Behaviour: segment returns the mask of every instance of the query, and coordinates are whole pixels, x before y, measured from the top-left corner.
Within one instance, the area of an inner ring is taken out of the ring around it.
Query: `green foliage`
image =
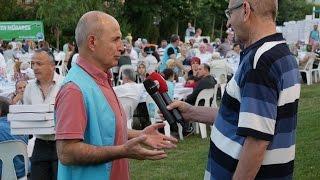
[[[203,35],[211,35],[214,16],[217,23],[216,23],[214,28],[219,29],[223,23],[227,22],[223,11],[227,8],[227,0],[170,0],[166,1],[154,0],[147,1],[139,0],[134,1],[126,1],[124,5],[124,10],[122,18],[127,18],[129,22],[133,22],[131,24],[133,36],[138,37],[146,37],[151,41],[156,42],[162,39],[168,39],[172,33],[177,33],[183,37],[185,33],[185,29],[189,21],[193,22],[196,26],[203,29]]]
[[[93,10],[103,10],[103,5],[104,1],[100,0],[92,0],[88,1],[84,0],[43,0],[38,2],[37,14],[37,18],[43,20],[46,28],[46,36],[51,44],[55,39],[58,48],[59,42],[57,38],[61,35],[69,38],[64,38],[62,42],[64,43],[73,39],[74,34],[74,30],[79,19],[85,12]]]
[[[32,10],[34,9],[29,7],[24,7],[18,4],[17,1],[11,0],[10,1],[6,0],[0,0],[1,10],[0,17],[0,21],[19,21],[30,20],[34,20],[35,14],[36,13]]]
[[[221,37],[226,28],[225,25],[227,20],[223,12],[227,8],[228,0],[147,0],[126,0],[123,5],[120,0],[61,0],[42,0],[27,6],[19,4],[17,0],[0,0],[1,8],[0,21],[33,20],[43,20],[45,27],[45,32],[46,38],[51,44],[56,42],[59,36],[61,44],[67,41],[73,40],[75,27],[78,20],[84,13],[93,10],[97,10],[104,11],[112,15],[119,21],[123,35],[126,36],[130,31],[134,38],[142,37],[146,38],[150,41],[156,43],[163,39],[168,39],[172,33],[178,33],[182,37],[184,37],[187,22],[192,22],[196,28],[201,28],[203,31],[203,35],[214,37]],[[305,2],[305,0],[279,0],[279,13],[277,21],[279,25],[286,21],[304,19],[306,14],[312,14],[312,5]]]
[[[306,1],[304,0],[279,0],[279,11],[277,19],[277,23],[280,25],[282,25],[284,21],[285,22],[295,20],[300,20],[305,19],[306,14],[307,15],[311,15],[312,13],[312,9],[313,5],[311,4],[306,3]]]

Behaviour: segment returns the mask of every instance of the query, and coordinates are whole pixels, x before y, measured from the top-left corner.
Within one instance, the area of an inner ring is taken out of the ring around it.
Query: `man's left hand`
[[[152,147],[150,148],[161,149],[169,149],[176,148],[176,144],[178,141],[177,139],[172,137],[168,137],[162,134],[157,130],[161,128],[162,128],[166,125],[163,123],[156,123],[145,128],[142,132],[143,135],[144,133],[147,137],[146,142],[145,140],[145,145]]]

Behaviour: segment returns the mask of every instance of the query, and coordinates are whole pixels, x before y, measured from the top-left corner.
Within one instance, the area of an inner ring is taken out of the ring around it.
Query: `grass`
[[[297,136],[296,153],[295,170],[295,179],[320,179],[320,116],[320,84],[309,86],[303,86],[299,105],[298,121]]]
[[[205,139],[201,139],[199,135],[194,135],[179,143],[177,149],[168,152],[168,158],[160,161],[143,161],[131,160],[130,163],[131,178],[134,180],[171,180],[169,179],[194,180],[203,179],[204,171],[206,165],[209,145],[209,138]],[[297,180],[304,179],[309,180],[316,179],[320,179],[320,100],[320,84],[309,86],[302,86],[302,89],[299,106],[298,121],[297,134],[296,149],[295,170],[294,175]]]

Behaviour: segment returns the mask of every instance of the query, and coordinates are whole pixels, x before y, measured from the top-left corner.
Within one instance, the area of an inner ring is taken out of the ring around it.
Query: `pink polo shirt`
[[[57,96],[55,105],[57,122],[56,127],[56,140],[71,139],[79,139],[83,140],[87,122],[86,110],[85,107],[82,94],[79,88],[73,83],[69,83],[62,87]],[[112,109],[115,114],[116,122],[116,129],[115,140],[114,144],[119,145],[124,144],[127,140],[127,133],[126,118],[125,113],[116,96],[111,85],[110,74],[102,71],[93,65],[89,63],[83,58],[79,57],[77,64],[87,72],[94,79],[101,89]],[[119,159],[112,162],[111,176],[111,180],[124,180],[129,179],[129,174],[128,159]]]

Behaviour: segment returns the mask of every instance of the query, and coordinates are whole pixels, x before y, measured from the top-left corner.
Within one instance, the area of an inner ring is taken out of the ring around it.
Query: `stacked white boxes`
[[[9,108],[8,121],[10,121],[11,133],[13,135],[26,135],[31,134],[46,135],[55,134],[54,110],[54,105],[44,104],[40,104],[42,105],[11,105]]]

